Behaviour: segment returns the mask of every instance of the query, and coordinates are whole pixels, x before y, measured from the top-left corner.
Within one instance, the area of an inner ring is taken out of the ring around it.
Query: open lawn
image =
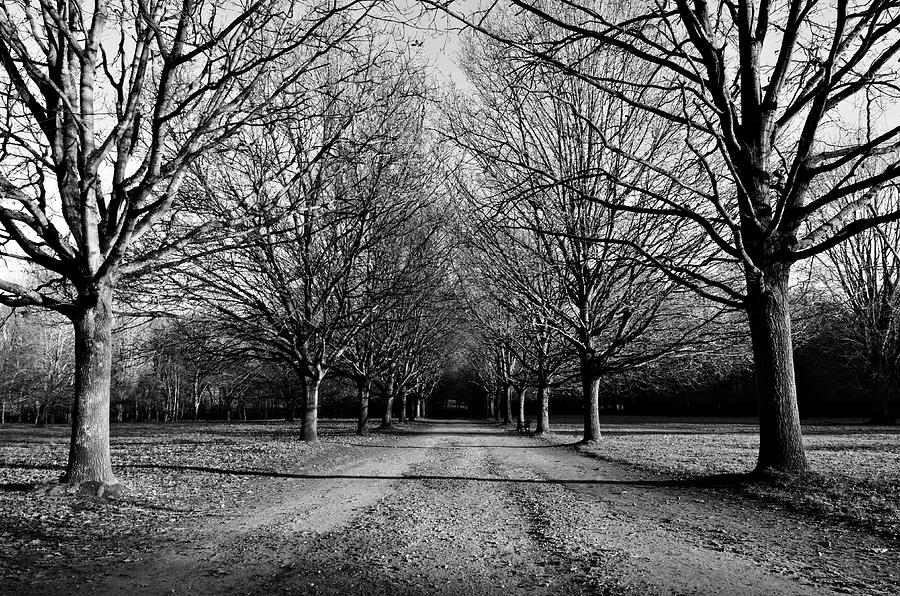
[[[781,504],[865,525],[875,531],[900,536],[900,426],[868,426],[857,420],[811,420],[804,423],[804,440],[811,473],[802,478],[772,477],[760,480],[745,478],[719,478],[722,483],[734,487],[747,497],[768,499]],[[607,417],[602,427],[603,438],[599,445],[580,448],[584,452],[608,461],[627,464],[649,471],[686,479],[698,479],[716,475],[744,474],[751,471],[755,464],[759,440],[757,423],[752,420]],[[581,437],[582,420],[577,417],[556,417],[551,422],[553,432],[546,439],[558,443],[573,443]]]

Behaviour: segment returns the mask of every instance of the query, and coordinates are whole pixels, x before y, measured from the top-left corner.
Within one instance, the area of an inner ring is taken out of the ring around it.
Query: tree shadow
[[[37,486],[36,484],[32,483],[20,483],[12,482],[10,483],[0,483],[0,493],[4,493],[21,492],[25,493],[29,492]]]
[[[482,444],[460,445],[423,446],[407,445],[387,445],[371,444],[347,443],[348,446],[376,449],[399,449],[422,450],[434,450],[438,451],[451,450],[480,449],[515,449],[519,450],[534,449],[551,449],[568,448],[577,445],[577,443],[567,443],[557,444],[535,445],[524,444],[518,445],[490,445]]]
[[[0,468],[34,470],[64,470],[66,466],[54,464],[32,464],[10,463],[0,463]]]
[[[241,470],[203,466],[184,466],[157,464],[138,464],[127,467],[142,469],[157,469],[175,471],[190,471],[226,475],[296,479],[303,480],[369,480],[392,481],[461,481],[502,484],[522,484],[595,485],[663,487],[682,486],[684,481],[667,479],[651,480],[647,479],[619,480],[577,478],[507,478],[476,476],[439,475],[419,474],[383,475],[348,474],[321,474],[295,473],[259,470]]]

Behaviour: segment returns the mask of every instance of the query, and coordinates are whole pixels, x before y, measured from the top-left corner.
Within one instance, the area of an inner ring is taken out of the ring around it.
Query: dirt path
[[[107,576],[79,589],[85,593],[348,594],[763,594],[896,593],[900,575],[897,559],[898,547],[879,538],[729,497],[720,490],[687,488],[582,455],[565,446],[553,446],[537,439],[513,436],[490,424],[451,422],[416,426],[418,432],[400,435],[387,445],[359,444],[357,456],[322,471],[272,478],[271,489],[245,515],[223,522],[205,523],[152,553],[140,553]]]

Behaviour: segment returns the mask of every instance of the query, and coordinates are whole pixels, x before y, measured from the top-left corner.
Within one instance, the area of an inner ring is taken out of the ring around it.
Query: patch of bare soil
[[[160,518],[153,522],[166,531],[150,534],[145,541],[121,544],[110,560],[103,560],[104,541],[88,541],[93,551],[71,557],[63,568],[35,559],[16,559],[26,580],[0,583],[2,593],[365,594],[889,594],[897,592],[897,539],[772,504],[762,498],[750,501],[722,488],[693,486],[678,479],[587,456],[568,446],[510,434],[486,423],[417,423],[366,440],[340,434],[289,466],[272,459],[270,469],[220,465],[180,471],[185,492],[193,493],[199,481],[204,498],[218,506],[232,481],[253,492],[233,501],[234,506],[197,508],[195,517]],[[255,439],[238,439],[242,449],[252,451]]]

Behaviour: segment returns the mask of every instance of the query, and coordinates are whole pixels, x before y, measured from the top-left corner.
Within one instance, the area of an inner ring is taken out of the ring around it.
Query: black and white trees
[[[426,92],[422,78],[408,59],[382,48],[376,33],[355,42],[355,50],[286,92],[290,105],[270,127],[252,131],[227,151],[211,157],[195,177],[202,192],[222,198],[218,210],[243,217],[248,232],[243,237],[226,239],[187,266],[182,274],[193,300],[214,312],[221,331],[238,342],[248,355],[289,365],[301,382],[304,402],[303,438],[316,441],[318,393],[321,382],[359,338],[359,334],[385,310],[414,267],[413,252],[397,250],[422,202],[428,159],[423,126],[423,104]],[[372,55],[384,51],[380,66]]]
[[[604,140],[605,147],[633,163],[650,165],[658,179],[665,179],[682,190],[674,196],[647,188],[640,200],[621,206],[637,213],[654,213],[683,223],[705,234],[721,260],[739,266],[743,280],[709,277],[690,269],[664,267],[687,286],[747,311],[760,404],[760,447],[757,469],[800,472],[808,468],[802,443],[794,375],[788,288],[792,264],[830,249],[858,233],[900,217],[892,205],[872,210],[879,190],[900,176],[896,152],[900,127],[888,114],[897,107],[896,60],[900,47],[898,4],[892,0],[837,1],[826,3],[805,0],[717,2],[678,0],[623,6],[586,2],[534,3],[512,0],[507,5],[533,17],[541,36],[516,36],[478,15],[458,15],[484,33],[633,107],[647,118],[661,119],[680,129],[676,142],[684,156],[677,162],[661,160],[655,152],[620,145],[613,139]],[[596,76],[566,52],[571,46],[588,43],[596,54],[625,54],[641,65],[641,76]],[[605,165],[596,173],[627,188],[636,185]]]
[[[873,391],[871,416],[874,423],[891,423],[894,419],[891,407],[900,392],[900,252],[900,223],[892,221],[878,227],[866,230],[827,250],[822,257],[826,264],[826,282],[836,297],[838,303],[845,307],[846,316],[839,319],[842,324],[838,328],[830,330],[829,335],[851,347],[854,366],[867,376]],[[870,214],[900,209],[900,198],[896,184],[880,188],[871,199],[868,208]]]
[[[624,151],[648,148],[665,153],[667,133],[635,107],[580,80],[531,61],[530,56],[487,40],[470,51],[468,69],[478,99],[460,108],[450,120],[450,134],[478,167],[467,193],[482,215],[475,232],[482,234],[482,258],[500,290],[499,302],[516,311],[540,338],[534,346],[543,348],[542,359],[551,356],[549,343],[556,333],[568,342],[577,356],[585,406],[584,441],[599,439],[599,389],[600,377],[641,366],[682,348],[694,329],[705,321],[674,316],[672,308],[682,289],[677,280],[654,264],[651,252],[663,253],[669,265],[683,269],[690,261],[708,267],[708,257],[697,239],[648,210],[622,209],[634,200],[635,190],[613,182],[602,172],[615,171],[624,179],[640,182],[656,174],[648,166],[634,163],[608,146],[612,141]],[[595,77],[613,77],[634,69],[628,57],[592,54],[585,45],[568,49]],[[681,189],[665,184],[663,191],[675,194]]]
[[[33,287],[5,278],[0,284],[0,299],[7,304],[43,306],[66,315],[74,324],[76,364],[72,441],[65,479],[72,483],[98,483],[91,488],[118,485],[110,464],[108,420],[114,297],[119,279],[139,273],[160,258],[189,242],[200,226],[172,229],[173,235],[148,235],[182,197],[182,183],[196,158],[229,138],[246,123],[269,118],[267,102],[303,72],[319,68],[331,48],[353,27],[366,6],[353,0],[322,5],[283,0],[209,2],[202,0],[114,0],[43,2],[12,0],[0,5],[0,224],[6,258],[24,259],[53,274],[58,283]],[[341,26],[331,26],[339,14]]]

